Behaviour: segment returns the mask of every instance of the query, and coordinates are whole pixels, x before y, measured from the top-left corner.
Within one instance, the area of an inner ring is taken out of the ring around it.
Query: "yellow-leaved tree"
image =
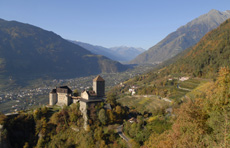
[[[172,129],[161,134],[153,133],[150,137],[145,143],[145,147],[160,147],[164,148],[177,147],[213,147],[221,147],[225,148],[230,147],[230,72],[229,68],[221,68],[219,72],[219,76],[213,86],[209,86],[209,90],[203,98],[197,98],[193,100],[190,100],[182,104],[179,109],[175,112],[176,118],[172,126]]]

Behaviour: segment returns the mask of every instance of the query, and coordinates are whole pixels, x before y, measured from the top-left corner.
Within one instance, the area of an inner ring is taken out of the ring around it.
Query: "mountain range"
[[[174,75],[183,75],[197,78],[199,77],[204,78],[211,79],[215,80],[217,78],[219,70],[223,67],[228,67],[230,62],[230,19],[225,20],[220,26],[204,35],[198,43],[192,47],[186,49],[172,58],[160,64],[153,70],[146,74],[138,76],[142,78],[149,80],[146,82],[156,81],[155,77],[156,78],[160,78],[159,77],[163,78]],[[144,86],[144,81],[142,85],[141,81],[139,84]],[[135,77],[132,81],[136,81]]]
[[[1,78],[6,79],[12,79],[14,80],[21,79],[25,80],[43,77],[62,78],[68,78],[98,74],[104,72],[106,73],[124,71],[129,67],[123,65],[118,62],[110,60],[106,57],[100,55],[96,55],[85,49],[64,39],[58,35],[52,32],[48,31],[42,29],[31,25],[18,22],[14,21],[7,21],[0,18],[0,72]]]
[[[110,48],[106,48],[101,46],[93,45],[91,44],[78,41],[71,41],[71,42],[76,44],[90,51],[95,54],[100,55],[106,56],[107,57],[113,60],[121,62],[127,62],[133,59],[137,56],[145,51],[145,49],[141,48],[130,47],[124,46],[119,46]]]
[[[230,18],[230,10],[229,10],[222,12],[214,9],[203,15],[191,21],[185,25],[179,28],[174,32],[170,33],[169,35],[154,46],[149,49],[135,58],[135,59],[130,62],[130,64],[142,64],[147,63],[152,64],[162,62],[173,57],[185,49],[194,45],[208,32],[217,27],[227,19]]]
[[[173,73],[186,73],[196,77],[198,77],[215,78],[221,67],[228,67],[230,62],[230,19],[228,19],[217,28],[207,33],[196,45],[191,48],[189,48],[184,51],[176,56],[174,60],[175,61],[173,64],[169,65],[167,69],[165,69],[165,71]]]

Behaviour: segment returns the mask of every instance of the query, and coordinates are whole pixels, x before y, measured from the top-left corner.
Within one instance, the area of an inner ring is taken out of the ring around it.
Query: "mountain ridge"
[[[192,47],[186,49],[174,57],[164,62],[158,66],[159,67],[154,70],[159,70],[162,75],[176,74],[180,73],[182,75],[188,75],[192,77],[201,77],[215,79],[217,76],[220,68],[223,67],[228,67],[228,66],[230,62],[229,56],[230,58],[230,19],[228,19],[218,27],[216,28],[204,35],[198,43]]]
[[[194,45],[208,32],[217,27],[223,22],[227,19],[230,18],[230,15],[229,10],[222,12],[221,12],[217,10],[213,9],[206,14],[202,15],[195,19],[189,22],[185,25],[180,27],[175,31],[171,33],[162,40],[148,50],[136,57],[134,60],[130,61],[130,64],[141,64],[148,63],[152,64],[162,62],[168,59],[169,59],[185,49]]]
[[[35,26],[15,21],[6,21],[2,19],[0,21],[0,70],[1,76],[8,79],[10,76],[12,79],[31,78],[44,77],[65,78],[69,78],[81,76],[84,76],[106,72],[106,73],[122,71],[126,70],[128,67],[121,64],[117,62],[111,60],[103,56],[96,55],[85,49],[80,46],[76,45],[65,40],[61,36],[49,31],[45,30]]]

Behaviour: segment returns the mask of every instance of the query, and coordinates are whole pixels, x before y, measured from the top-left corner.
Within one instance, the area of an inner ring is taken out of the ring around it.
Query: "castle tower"
[[[98,75],[94,80],[93,78],[93,91],[95,91],[95,93],[96,93],[98,97],[103,97],[105,94],[105,81],[102,77]]]
[[[49,94],[49,105],[53,106],[54,105],[57,103],[57,96],[56,89],[53,89]]]

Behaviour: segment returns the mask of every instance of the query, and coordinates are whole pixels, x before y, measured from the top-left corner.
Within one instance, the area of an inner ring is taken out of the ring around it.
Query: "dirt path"
[[[178,83],[177,88],[179,89],[187,91],[191,91],[191,89],[183,88],[180,87]]]

